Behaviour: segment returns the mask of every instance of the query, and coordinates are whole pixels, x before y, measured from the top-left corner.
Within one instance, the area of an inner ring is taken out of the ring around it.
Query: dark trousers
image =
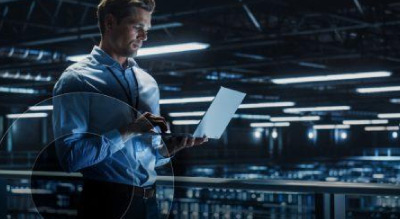
[[[118,219],[122,218],[131,219],[155,219],[160,218],[156,197],[146,199],[142,197],[134,196],[133,193],[134,190],[132,186],[117,183],[89,180],[85,180],[84,183],[81,199],[78,211],[78,218],[86,219],[91,218]]]

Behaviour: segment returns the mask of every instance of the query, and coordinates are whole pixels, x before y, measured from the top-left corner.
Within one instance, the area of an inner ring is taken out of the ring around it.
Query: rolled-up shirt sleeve
[[[170,161],[172,157],[164,157],[164,156],[160,154],[159,150],[157,150],[156,153],[156,165],[154,166],[158,167],[162,166],[170,162]]]
[[[77,72],[65,72],[53,90],[53,129],[54,133],[56,150],[59,161],[63,169],[70,172],[77,171],[96,164],[102,161],[123,148],[124,144],[119,131],[115,129],[104,133],[92,133],[88,132],[90,103],[90,93],[85,92],[84,85]]]
[[[169,163],[172,157],[164,157],[160,152],[160,150],[167,150],[166,147],[165,143],[162,141],[162,137],[160,136],[154,135],[150,137],[151,140],[149,141],[152,141],[147,143],[150,145],[151,145],[155,152],[156,161],[155,166],[155,167],[159,167]],[[154,129],[153,130],[158,133],[161,133],[161,129],[157,126],[156,126],[152,128]]]
[[[151,144],[152,146],[155,150],[156,163],[155,166],[156,167],[162,166],[170,162],[171,158],[172,157],[164,157],[160,152],[160,150],[166,150],[166,146],[162,140],[161,136],[154,135],[156,136],[151,136],[152,141]],[[154,129],[159,132],[160,132],[158,127],[155,127]]]

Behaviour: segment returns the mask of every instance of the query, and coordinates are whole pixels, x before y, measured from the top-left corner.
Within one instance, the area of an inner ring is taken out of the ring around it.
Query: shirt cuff
[[[108,132],[103,135],[103,139],[108,142],[109,142],[110,146],[110,150],[112,154],[120,150],[124,147],[124,143],[122,139],[122,137],[119,131],[115,129]]]
[[[162,166],[170,162],[170,161],[173,156],[169,157],[164,157],[157,149],[156,154],[156,167]]]

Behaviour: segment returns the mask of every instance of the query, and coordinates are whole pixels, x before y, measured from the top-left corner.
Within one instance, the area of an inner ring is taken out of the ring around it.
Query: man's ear
[[[107,32],[113,29],[113,28],[115,24],[115,19],[113,15],[111,14],[107,14],[105,17],[104,22],[105,28],[105,32]]]

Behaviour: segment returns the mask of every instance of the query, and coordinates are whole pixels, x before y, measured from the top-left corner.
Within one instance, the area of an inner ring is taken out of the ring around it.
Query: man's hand
[[[161,154],[165,157],[169,157],[174,155],[179,151],[185,148],[189,148],[198,145],[200,145],[208,141],[208,138],[204,137],[203,138],[185,137],[167,137],[162,139],[166,145],[166,149],[169,151],[163,150],[161,150]]]
[[[167,132],[168,128],[167,124],[164,118],[160,116],[157,116],[148,112],[146,112],[133,122],[126,126],[120,128],[119,131],[121,134],[123,141],[125,142],[131,138],[134,134],[150,132],[154,132],[154,126],[159,126],[162,132]]]

